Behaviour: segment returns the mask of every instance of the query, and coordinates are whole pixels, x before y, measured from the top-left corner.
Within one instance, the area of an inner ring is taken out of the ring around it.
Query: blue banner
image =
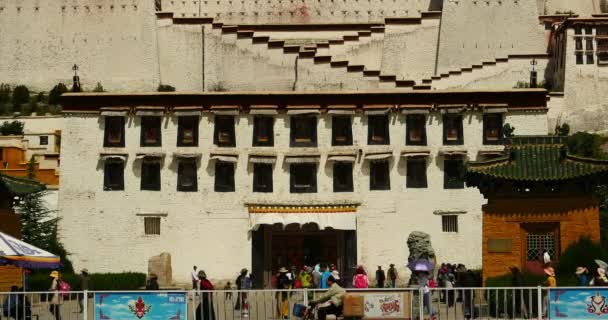
[[[568,319],[608,319],[608,290],[599,288],[587,287],[579,289],[551,289],[549,302],[550,318],[553,319],[563,318]]]
[[[95,294],[95,320],[108,320],[112,319],[119,320],[187,320],[187,297],[186,293],[136,292],[125,292],[123,293],[99,293]]]

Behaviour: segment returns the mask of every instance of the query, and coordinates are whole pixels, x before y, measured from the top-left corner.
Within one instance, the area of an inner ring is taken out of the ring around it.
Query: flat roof
[[[514,108],[546,108],[547,100],[547,91],[543,89],[512,89],[508,90],[426,90],[404,91],[364,91],[312,92],[169,92],[129,93],[67,93],[62,95],[61,102],[64,111],[96,111],[103,107],[126,107],[149,106],[176,107],[185,106],[190,107],[197,106],[204,107],[232,105],[236,106],[267,105],[282,107],[290,105],[315,105],[319,106],[338,105],[354,105],[359,106],[385,104],[406,106],[458,104],[467,105],[501,104]]]

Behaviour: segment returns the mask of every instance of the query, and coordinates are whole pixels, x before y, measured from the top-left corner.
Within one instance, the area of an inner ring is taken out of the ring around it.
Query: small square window
[[[161,218],[159,217],[144,217],[144,234],[147,235],[160,235],[161,222]]]
[[[145,116],[141,118],[141,132],[140,143],[142,147],[152,147],[161,146],[161,117],[155,116]]]
[[[353,162],[335,162],[333,166],[333,192],[353,192]]]
[[[388,115],[373,115],[368,117],[368,145],[385,145],[390,144],[389,129],[389,122]]]
[[[235,192],[235,182],[234,178],[235,172],[235,167],[234,163],[221,161],[216,161],[215,168],[215,183],[214,192]]]
[[[291,119],[291,147],[317,147],[317,118],[314,116],[292,116]]]
[[[317,193],[317,165],[309,163],[302,163],[300,164],[290,164],[290,193]]]
[[[352,131],[352,125],[350,116],[332,116],[332,146],[349,146],[353,144]]]
[[[464,165],[462,159],[444,159],[444,189],[464,189]]]
[[[192,160],[180,160],[178,166],[178,180],[177,191],[192,192],[197,191],[197,168],[196,161]]]
[[[462,115],[443,115],[443,143],[446,145],[461,145],[464,143],[463,138],[463,119]]]
[[[458,216],[456,215],[443,215],[442,218],[442,231],[448,233],[457,233],[458,231]]]
[[[141,190],[157,191],[161,190],[160,162],[160,158],[144,158],[141,162]]]
[[[119,116],[117,117],[106,117],[105,120],[104,145],[104,147],[125,147],[125,139],[124,135],[125,127],[125,118]]]
[[[274,118],[266,116],[256,116],[254,119],[254,125],[253,146],[274,146],[274,132],[273,128],[274,122]]]
[[[381,161],[372,161],[369,163],[370,167],[370,190],[390,190],[390,183],[389,162],[385,160]]]
[[[214,140],[214,144],[221,147],[236,147],[235,134],[235,125],[234,116],[218,115],[215,117]]]
[[[269,193],[273,192],[273,165],[265,163],[253,163],[253,192],[264,192]]]
[[[178,135],[177,146],[198,146],[198,136],[199,116],[182,116],[178,118]]]
[[[104,190],[109,191],[117,191],[124,190],[124,162],[119,160],[107,159],[104,164]]]
[[[406,145],[416,145],[423,146],[427,144],[426,137],[426,116],[421,114],[416,115],[406,115]]]
[[[42,145],[48,145],[48,136],[40,136],[39,139],[39,144]]]
[[[503,114],[485,114],[483,117],[483,143],[487,145],[496,144],[501,144],[502,142]]]
[[[408,188],[427,188],[427,161],[426,157],[411,157],[407,159],[406,186]]]
[[[583,54],[581,53],[576,53],[576,64],[579,65],[583,64]]]

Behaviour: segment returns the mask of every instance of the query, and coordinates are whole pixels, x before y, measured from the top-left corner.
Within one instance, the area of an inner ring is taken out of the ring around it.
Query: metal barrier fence
[[[139,319],[202,320],[244,320],[299,319],[293,314],[295,305],[307,305],[311,300],[319,297],[325,290],[294,289],[296,290],[259,290],[239,291],[235,290],[189,291],[77,291],[66,293],[40,292],[0,292],[0,319],[77,320]],[[366,318],[415,319],[539,319],[548,318],[549,294],[548,288],[530,287],[526,288],[435,288],[431,289],[407,288],[385,289],[346,289],[350,293],[364,295]]]

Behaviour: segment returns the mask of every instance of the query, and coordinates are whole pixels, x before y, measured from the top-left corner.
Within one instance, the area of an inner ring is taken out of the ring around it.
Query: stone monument
[[[148,274],[156,274],[158,277],[158,282],[160,287],[167,287],[172,285],[172,276],[171,257],[170,253],[164,252],[159,255],[151,257],[148,261]]]
[[[407,244],[409,250],[408,265],[412,272],[410,279],[410,285],[418,284],[418,277],[416,272],[421,270],[415,270],[418,266],[423,269],[426,268],[432,277],[436,260],[434,248],[432,248],[430,235],[426,233],[418,231],[412,231],[408,237]]]

